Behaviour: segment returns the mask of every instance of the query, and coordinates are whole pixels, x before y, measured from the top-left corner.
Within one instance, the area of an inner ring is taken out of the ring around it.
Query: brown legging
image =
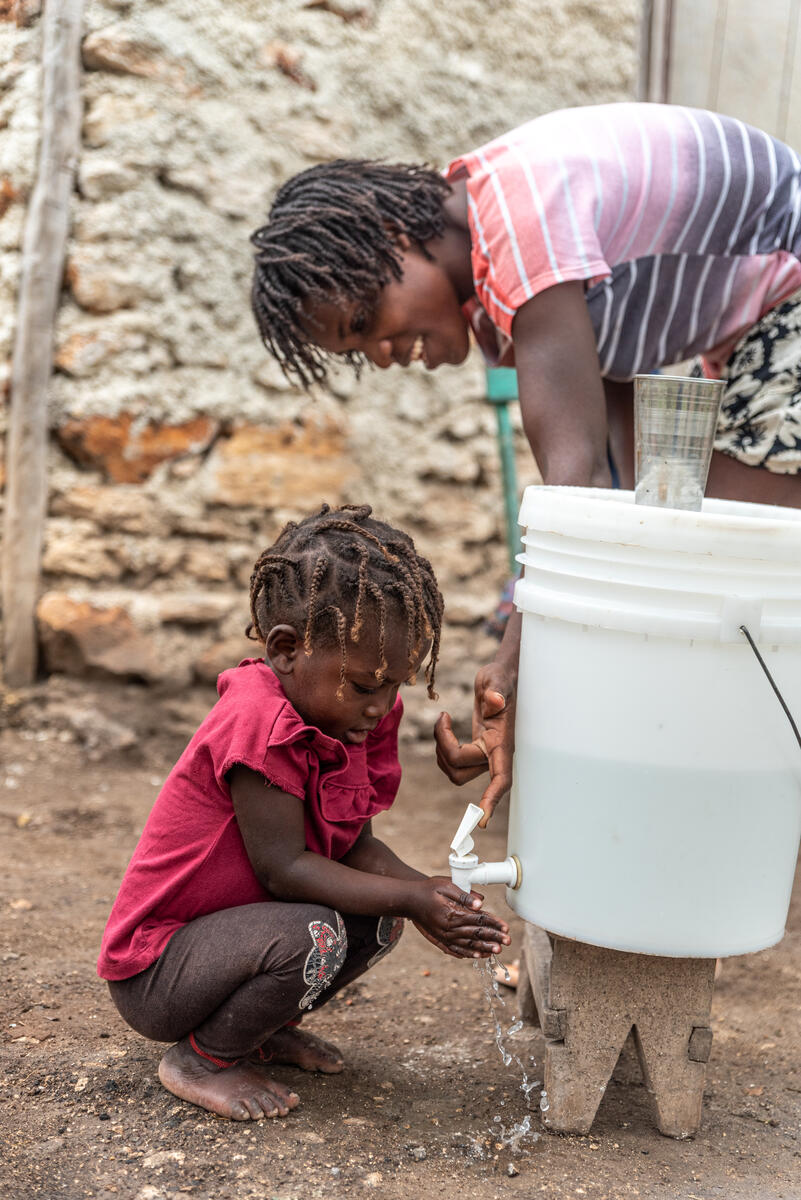
[[[123,1019],[140,1034],[155,1041],[177,1041],[191,1033],[201,1053],[230,1062],[256,1051],[269,1036],[313,1007],[319,1007],[391,949],[402,932],[403,922],[399,919],[342,915],[326,906],[275,902],[252,904],[219,911],[193,920],[175,933],[157,961],[137,976],[109,983],[110,994]]]

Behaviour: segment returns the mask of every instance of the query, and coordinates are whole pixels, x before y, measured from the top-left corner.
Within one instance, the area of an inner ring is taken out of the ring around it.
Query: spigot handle
[[[471,802],[467,807],[463,818],[455,836],[451,843],[451,848],[456,855],[465,856],[473,850],[474,842],[471,834],[484,815],[483,809]]]

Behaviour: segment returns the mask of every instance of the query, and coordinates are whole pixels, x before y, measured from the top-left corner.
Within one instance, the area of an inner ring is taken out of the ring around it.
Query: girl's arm
[[[352,849],[339,862],[356,870],[402,880],[421,880],[427,877],[404,862],[383,842],[374,836],[372,829],[372,821],[368,821]]]
[[[522,305],[515,316],[512,329],[522,418],[524,428],[545,484],[608,487],[612,484],[607,455],[607,424],[605,396],[593,329],[585,301],[583,281],[574,281],[553,286]]]
[[[359,870],[305,849],[303,801],[267,783],[261,775],[240,765],[228,773],[234,811],[252,867],[260,883],[278,900],[326,904],[348,914],[403,916],[411,918],[428,938],[448,953],[458,957],[486,957],[510,942],[507,924],[488,912],[480,912],[482,898],[475,893],[466,894],[445,878],[399,878]]]

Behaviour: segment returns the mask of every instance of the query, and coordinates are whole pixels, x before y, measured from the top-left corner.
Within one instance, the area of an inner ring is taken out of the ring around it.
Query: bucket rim
[[[801,555],[801,509],[750,502],[705,498],[700,512],[634,504],[634,491],[558,485],[529,485],[524,491],[517,521],[521,528],[617,543],[624,540],[631,545],[651,545],[653,538],[678,551],[696,552],[697,544],[717,534],[730,544],[718,550],[739,557],[773,558],[786,553]],[[707,553],[716,552],[707,542]],[[754,544],[759,539],[763,549]]]
[[[717,383],[724,384],[727,382],[723,379],[692,376],[670,375],[661,373],[657,375],[648,372],[635,374],[632,380],[643,379],[648,379],[663,380],[671,382],[694,383],[702,384],[707,383]]]

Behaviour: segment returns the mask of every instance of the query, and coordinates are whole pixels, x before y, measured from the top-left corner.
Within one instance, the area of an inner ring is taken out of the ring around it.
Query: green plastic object
[[[513,432],[509,412],[509,403],[518,400],[517,375],[513,368],[487,368],[486,373],[487,388],[486,400],[496,407],[497,434],[502,473],[507,544],[510,568],[515,576],[518,572],[517,555],[521,549],[521,545],[517,520],[519,505]]]

